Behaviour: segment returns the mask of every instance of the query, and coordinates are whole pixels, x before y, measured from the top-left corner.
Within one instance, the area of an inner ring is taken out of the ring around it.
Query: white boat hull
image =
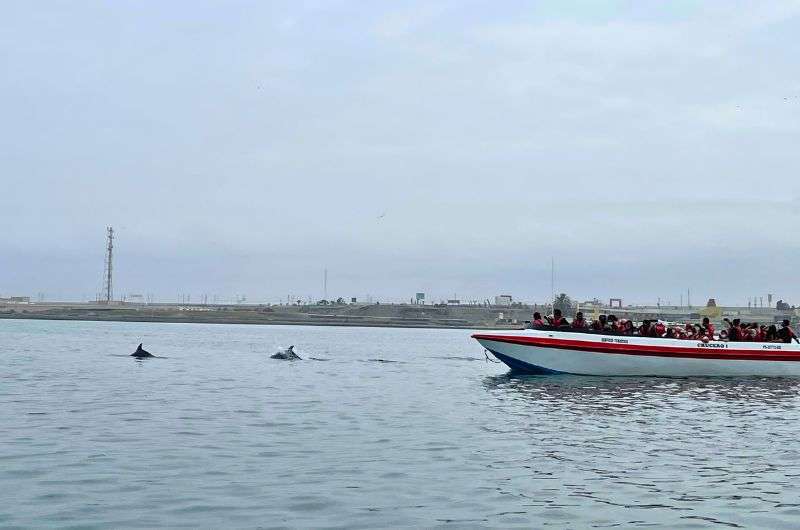
[[[557,331],[521,330],[476,333],[472,336],[485,348],[514,370],[531,373],[566,373],[582,375],[619,376],[661,376],[674,377],[697,376],[741,376],[800,377],[800,344],[709,342],[628,336],[613,336],[588,333],[574,333]]]

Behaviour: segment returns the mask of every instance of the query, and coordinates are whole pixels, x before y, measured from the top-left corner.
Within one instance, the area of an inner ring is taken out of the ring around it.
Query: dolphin
[[[293,350],[294,346],[292,345],[286,349],[278,352],[269,357],[273,359],[288,360],[303,360]]]
[[[147,351],[142,348],[142,343],[140,343],[137,348],[135,352],[130,355],[138,359],[155,357],[154,355]]]

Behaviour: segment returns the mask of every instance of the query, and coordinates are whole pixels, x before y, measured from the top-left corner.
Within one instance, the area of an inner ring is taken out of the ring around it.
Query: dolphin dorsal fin
[[[137,348],[137,351],[141,351],[143,349],[142,347],[143,343],[140,343]]]

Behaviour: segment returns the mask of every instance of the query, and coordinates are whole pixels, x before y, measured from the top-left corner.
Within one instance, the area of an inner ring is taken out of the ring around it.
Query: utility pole
[[[554,257],[551,257],[551,302],[553,309],[555,306],[555,298],[554,277]]]
[[[104,287],[105,291],[104,296],[104,302],[109,305],[113,299],[113,248],[114,232],[113,227],[108,226],[107,229],[107,244],[104,274]]]
[[[323,283],[324,291],[324,295],[323,299],[326,300],[328,299],[328,290],[327,286],[328,282],[328,271],[326,267],[324,270],[324,279]]]

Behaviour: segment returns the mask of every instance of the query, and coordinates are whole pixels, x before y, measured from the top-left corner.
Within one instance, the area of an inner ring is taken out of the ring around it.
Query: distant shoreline
[[[0,319],[25,319],[70,321],[192,323],[215,324],[290,325],[354,327],[414,328],[421,329],[518,329],[524,326],[524,321],[530,319],[530,310],[522,308],[509,308],[499,309],[479,306],[453,307],[423,305],[365,304],[338,304],[266,306],[262,305],[186,305],[154,304],[150,305],[115,303],[111,304],[39,302],[35,303],[0,306]]]
[[[183,323],[233,325],[243,324],[252,325],[283,325],[306,326],[347,327],[404,328],[415,329],[461,329],[465,330],[474,329],[478,330],[501,329],[518,329],[522,326],[495,325],[491,326],[478,324],[474,325],[446,325],[437,323],[403,322],[399,321],[381,322],[360,321],[356,322],[346,322],[321,319],[317,321],[310,321],[283,319],[263,319],[257,320],[249,318],[204,318],[198,315],[187,318],[163,315],[155,316],[110,315],[102,317],[98,316],[55,315],[31,313],[0,313],[0,320],[39,320],[62,321],[105,322],[175,323]]]
[[[515,305],[503,307],[486,305],[361,304],[267,305],[197,305],[102,303],[35,302],[20,304],[0,304],[0,319],[58,320],[65,321],[188,323],[358,327],[485,330],[496,329],[522,329],[531,318],[533,311],[547,311],[545,307]],[[629,307],[622,308],[601,308],[601,310],[616,313],[619,317],[637,320],[654,319],[687,322],[700,319],[700,308]],[[769,309],[761,309],[752,314],[748,308],[718,308],[718,313],[747,321],[770,323],[794,316],[792,312]]]

